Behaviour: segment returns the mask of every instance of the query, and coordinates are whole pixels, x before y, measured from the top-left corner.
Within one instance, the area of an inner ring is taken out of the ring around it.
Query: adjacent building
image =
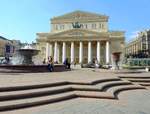
[[[136,58],[150,58],[150,30],[145,30],[140,32],[139,32],[136,38],[127,44],[125,48],[125,55],[128,59],[129,57]]]
[[[7,57],[5,56],[9,57],[14,56],[12,55],[16,52],[14,51],[20,48],[20,44],[21,44],[19,40],[10,40],[1,36],[0,37],[0,57]]]
[[[93,59],[97,59],[99,63],[104,64],[111,64],[113,60],[112,61],[112,57],[113,53],[121,53],[121,58],[124,47],[124,39],[125,41],[124,31],[110,31],[109,29],[108,20],[109,22],[109,17],[105,15],[93,13],[82,11],[73,11],[75,12],[68,13],[61,16],[59,16],[52,18],[50,23],[51,29],[51,31],[46,33],[37,33],[37,48],[42,51],[39,54],[39,55],[41,59],[47,58],[49,56],[53,56],[54,60],[54,62],[63,63],[66,58],[68,58],[71,62],[72,63],[76,62],[77,63],[89,63],[93,61]]]

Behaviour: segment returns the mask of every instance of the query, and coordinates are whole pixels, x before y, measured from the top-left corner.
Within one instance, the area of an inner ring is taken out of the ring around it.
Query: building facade
[[[14,51],[20,48],[20,41],[16,40],[10,40],[1,36],[0,37],[0,57],[7,57],[5,56],[9,57],[14,56],[12,55],[16,52]]]
[[[124,40],[125,36],[123,31],[109,31],[108,22],[109,17],[105,15],[98,14],[81,11],[75,11],[61,16],[55,17],[51,19],[51,31],[47,33],[37,33],[37,48],[42,51],[39,54],[39,55],[41,59],[47,58],[49,56],[53,56],[54,60],[54,62],[63,63],[63,61],[67,58],[69,59],[71,63],[88,63],[92,62],[93,59],[97,59],[99,63],[104,64],[111,64],[112,62],[112,54],[115,53],[121,53],[123,52],[124,44]]]
[[[139,32],[136,38],[132,41],[128,43],[125,47],[125,54],[128,59],[130,57],[135,58],[150,58],[150,30],[146,30]]]

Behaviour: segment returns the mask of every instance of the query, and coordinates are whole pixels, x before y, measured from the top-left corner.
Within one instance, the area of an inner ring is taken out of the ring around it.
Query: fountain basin
[[[32,73],[45,72],[49,72],[47,65],[0,65],[0,73]],[[61,64],[55,64],[54,67],[54,72],[58,72],[67,71],[67,68],[66,70],[65,65]]]
[[[33,60],[32,62],[32,57],[38,54],[40,50],[32,49],[20,49],[18,50],[17,50],[22,57],[23,55],[24,61],[23,59],[22,64],[27,64],[25,65],[34,64]]]

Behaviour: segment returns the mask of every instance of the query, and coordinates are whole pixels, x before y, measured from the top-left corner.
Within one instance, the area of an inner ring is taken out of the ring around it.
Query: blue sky
[[[23,42],[29,42],[35,41],[37,32],[49,32],[50,30],[50,18],[64,14],[76,10],[80,10],[102,14],[106,14],[110,17],[109,22],[109,29],[112,30],[122,30],[126,32],[126,41],[130,40],[134,35],[136,31],[140,31],[141,30],[150,28],[150,0],[0,0],[0,36],[3,36],[10,39],[17,39],[22,41]]]

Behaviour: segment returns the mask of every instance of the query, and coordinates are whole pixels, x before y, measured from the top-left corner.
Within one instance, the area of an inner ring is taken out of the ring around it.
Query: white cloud
[[[138,33],[141,31],[135,31],[130,34],[132,35],[129,35],[127,43],[128,42],[129,42],[136,38],[138,35]]]

